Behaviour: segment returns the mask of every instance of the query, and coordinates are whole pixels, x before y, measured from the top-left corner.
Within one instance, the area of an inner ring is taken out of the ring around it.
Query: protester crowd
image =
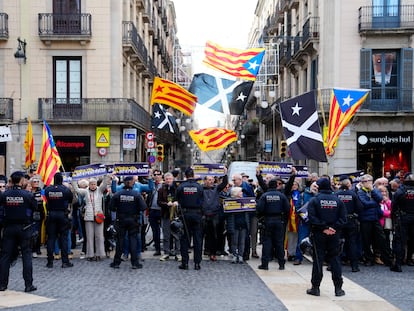
[[[242,264],[251,257],[258,258],[257,246],[263,244],[260,269],[268,270],[270,261],[277,260],[280,270],[285,269],[286,261],[299,266],[304,259],[304,241],[312,241],[314,268],[312,275],[312,287],[307,294],[318,295],[322,274],[321,267],[325,263],[332,272],[337,296],[343,295],[341,273],[342,266],[350,266],[351,272],[360,272],[361,266],[384,265],[396,272],[402,272],[402,265],[413,265],[414,239],[414,175],[410,174],[382,177],[375,180],[368,174],[362,175],[357,183],[345,174],[335,179],[313,173],[306,178],[297,177],[295,167],[287,180],[271,174],[263,176],[259,168],[256,172],[257,184],[243,172],[228,176],[226,168],[223,176],[206,176],[200,179],[190,167],[179,177],[176,171],[164,173],[157,169],[151,170],[146,178],[135,176],[118,177],[112,174],[64,183],[62,174],[56,173],[52,186],[42,187],[40,178],[32,173],[15,172],[10,177],[0,176],[0,220],[2,233],[0,248],[0,291],[7,290],[9,270],[21,253],[23,260],[26,293],[35,290],[32,277],[32,260],[45,252],[47,256],[46,267],[52,269],[58,258],[62,268],[72,268],[73,249],[80,247],[80,258],[92,263],[112,257],[111,267],[116,269],[129,260],[133,269],[142,269],[142,252],[147,251],[146,232],[151,228],[155,251],[153,255],[161,261],[176,260],[183,271],[189,269],[189,249],[192,249],[195,270],[200,270],[203,255],[214,263],[224,255],[234,264]],[[225,210],[226,199],[255,198],[257,205],[256,211]],[[335,217],[325,211],[334,209],[340,210]]]

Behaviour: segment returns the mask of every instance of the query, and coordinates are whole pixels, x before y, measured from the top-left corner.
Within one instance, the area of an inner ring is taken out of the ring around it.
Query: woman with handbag
[[[105,257],[104,238],[104,228],[103,197],[111,176],[105,175],[99,186],[96,178],[90,178],[89,181],[84,179],[79,181],[80,182],[73,181],[73,186],[78,195],[82,196],[85,201],[84,217],[86,233],[85,233],[87,242],[86,249],[86,257],[88,261],[99,261]],[[79,187],[81,185],[86,186],[85,188]]]

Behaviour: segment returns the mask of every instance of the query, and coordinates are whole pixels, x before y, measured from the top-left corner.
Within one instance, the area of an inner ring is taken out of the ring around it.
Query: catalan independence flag
[[[60,167],[62,163],[51,132],[49,127],[46,121],[42,121],[44,122],[43,128],[42,143],[40,153],[40,157],[36,173],[40,176],[43,182],[47,186],[53,184],[53,179],[56,172],[58,172]]]
[[[224,48],[208,40],[205,47],[205,56],[203,63],[210,67],[236,77],[247,80],[255,80],[260,68],[264,56],[265,50],[264,48],[253,48],[245,50],[230,48]]]
[[[157,77],[155,77],[154,80],[150,104],[154,105],[155,103],[167,105],[182,112],[190,117],[194,111],[197,101],[197,96],[196,96],[177,84],[168,80]]]
[[[25,152],[26,150],[25,159],[25,167],[28,168],[36,161],[36,157],[35,153],[34,142],[32,126],[30,116],[28,119],[28,127],[26,133],[24,144]]]
[[[369,90],[365,89],[342,89],[334,88],[331,93],[330,108],[328,129],[325,141],[326,142],[325,147],[327,155],[334,155],[334,147],[340,135],[358,109],[367,98]]]
[[[189,133],[193,140],[202,151],[209,151],[218,149],[222,149],[231,143],[237,140],[237,135],[234,131],[221,128],[204,128],[206,129],[194,130],[190,130]]]

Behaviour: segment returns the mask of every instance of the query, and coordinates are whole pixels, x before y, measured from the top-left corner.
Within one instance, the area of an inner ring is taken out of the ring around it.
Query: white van
[[[253,179],[255,183],[256,181],[257,183],[256,172],[256,168],[257,168],[259,164],[258,162],[242,161],[235,161],[230,164],[230,165],[228,169],[228,174],[229,182],[234,174],[239,174],[244,173],[249,176],[249,179]]]

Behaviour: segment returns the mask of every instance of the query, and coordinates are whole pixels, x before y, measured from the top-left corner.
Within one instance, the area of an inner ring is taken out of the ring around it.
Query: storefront
[[[90,164],[90,152],[91,147],[90,140],[90,136],[54,136],[55,143],[62,161],[63,166],[65,171],[69,172],[73,170],[76,166]]]
[[[386,172],[391,170],[393,168],[395,172],[402,169],[405,172],[411,172],[411,157],[413,146],[413,131],[407,132],[357,132],[357,169],[372,175],[376,178],[384,176]]]

